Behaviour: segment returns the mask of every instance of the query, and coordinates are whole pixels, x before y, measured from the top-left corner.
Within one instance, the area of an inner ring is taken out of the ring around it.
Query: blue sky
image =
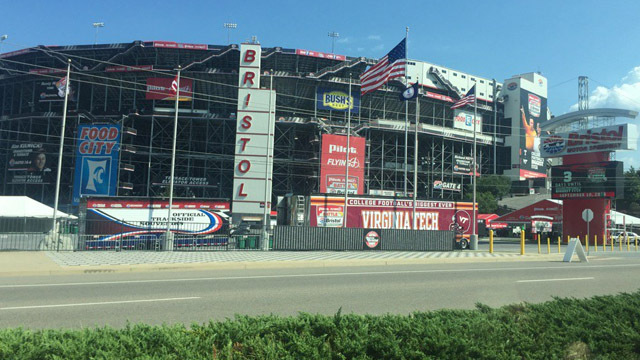
[[[1,48],[5,52],[40,44],[46,45],[93,44],[95,33],[92,22],[104,22],[106,27],[99,29],[98,41],[108,43],[142,40],[163,40],[192,43],[227,44],[227,33],[222,24],[227,21],[237,23],[239,27],[231,32],[231,42],[238,43],[256,35],[263,46],[277,46],[330,52],[332,43],[326,32],[333,31],[340,33],[334,52],[352,56],[381,57],[403,38],[406,26],[410,26],[409,39],[409,57],[430,62],[501,81],[513,75],[538,70],[549,79],[549,105],[554,114],[559,115],[571,111],[577,100],[577,76],[584,75],[590,78],[591,108],[614,106],[640,110],[640,20],[640,0],[595,1],[591,0],[485,1],[414,1],[410,2],[350,1],[151,1],[15,1],[3,0],[0,33],[10,35]],[[640,151],[633,156],[628,152],[619,153],[618,157],[639,168],[640,164]]]

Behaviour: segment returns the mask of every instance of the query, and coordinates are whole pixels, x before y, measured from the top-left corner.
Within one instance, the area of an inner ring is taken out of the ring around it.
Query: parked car
[[[622,241],[620,242],[626,243],[626,236],[628,236],[631,243],[632,243],[636,242],[635,241],[636,236],[640,242],[640,235],[637,234],[633,232],[617,232],[616,234],[615,232],[613,236],[614,242]]]

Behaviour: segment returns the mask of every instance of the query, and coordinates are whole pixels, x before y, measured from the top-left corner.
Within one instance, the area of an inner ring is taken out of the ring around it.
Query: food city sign
[[[607,152],[619,150],[636,150],[637,129],[635,125],[631,124],[622,124],[590,129],[585,129],[564,133],[547,135],[543,135],[540,147],[541,156],[547,158],[586,153],[597,152]]]
[[[236,136],[234,171],[233,200],[233,223],[241,220],[243,215],[263,215],[266,197],[267,201],[266,207],[270,206],[272,182],[273,152],[273,141],[275,122],[275,110],[276,96],[275,91],[260,88],[260,71],[261,47],[257,44],[242,44],[240,50],[239,86],[238,94]]]

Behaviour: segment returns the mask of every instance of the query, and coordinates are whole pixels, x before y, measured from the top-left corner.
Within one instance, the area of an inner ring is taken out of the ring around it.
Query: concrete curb
[[[308,260],[264,261],[247,262],[243,261],[210,263],[181,263],[159,264],[139,264],[80,266],[59,266],[59,269],[14,271],[0,271],[0,277],[33,276],[62,275],[95,274],[138,272],[179,271],[214,270],[239,270],[262,269],[297,268],[306,268],[377,266],[417,265],[424,264],[486,263],[513,262],[523,261],[528,262],[534,261],[543,262],[556,262],[562,260],[562,254],[534,254],[521,256],[517,255],[506,257],[470,257],[448,258],[400,259],[372,259]]]

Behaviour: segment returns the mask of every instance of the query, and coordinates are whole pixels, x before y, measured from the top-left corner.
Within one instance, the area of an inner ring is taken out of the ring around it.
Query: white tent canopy
[[[612,210],[611,213],[611,218],[613,225],[619,226],[623,226],[623,224],[635,226],[640,226],[640,218],[625,214]]]
[[[26,196],[0,196],[0,217],[21,218],[53,218],[53,208],[41,203]],[[77,217],[72,215],[67,214],[58,210],[55,217],[62,219],[77,219]]]

